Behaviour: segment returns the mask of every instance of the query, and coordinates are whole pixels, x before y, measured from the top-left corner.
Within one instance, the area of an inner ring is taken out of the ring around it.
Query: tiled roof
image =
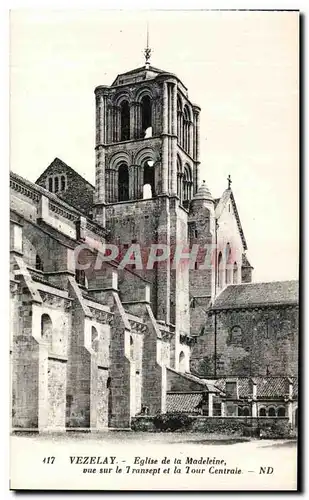
[[[237,380],[238,388],[238,394],[239,398],[246,398],[252,395],[252,380],[256,383],[257,389],[257,398],[262,399],[277,398],[281,398],[287,395],[289,391],[289,377],[236,377],[232,379]],[[224,392],[226,380],[230,380],[228,377],[212,381],[220,390]],[[293,397],[297,398],[298,394],[298,380],[296,377],[292,377],[293,385]]]
[[[212,307],[213,310],[219,310],[252,307],[267,305],[293,305],[298,303],[298,281],[284,281],[280,282],[254,283],[235,285],[230,285],[224,289],[216,299]]]
[[[256,380],[257,384],[257,397],[262,399],[266,398],[275,397],[273,398],[281,397],[288,394],[288,381],[285,377],[280,377],[272,378],[266,377],[264,378],[259,378]]]
[[[199,393],[167,393],[166,402],[166,412],[180,412],[191,413],[197,411],[196,408],[203,398],[203,394]]]

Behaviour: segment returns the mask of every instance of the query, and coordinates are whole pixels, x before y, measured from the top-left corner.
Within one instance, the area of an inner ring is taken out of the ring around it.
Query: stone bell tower
[[[118,75],[111,86],[99,86],[95,89],[96,105],[96,188],[94,212],[96,220],[109,229],[110,241],[124,247],[139,243],[147,253],[151,244],[163,244],[172,249],[178,241],[187,244],[187,221],[189,202],[197,191],[199,159],[199,118],[200,108],[189,101],[187,89],[177,76],[151,66],[149,62],[150,48],[145,51],[146,61],[144,66]],[[165,263],[158,264],[155,269],[138,269],[132,266],[134,272],[150,283],[152,308],[157,319],[176,326],[177,331],[189,334],[189,315],[188,266],[178,266],[174,270],[168,257]]]

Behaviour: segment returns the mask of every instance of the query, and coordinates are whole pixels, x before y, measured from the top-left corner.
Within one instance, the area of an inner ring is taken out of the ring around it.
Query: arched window
[[[49,348],[51,349],[52,345],[52,336],[53,328],[51,319],[49,315],[44,313],[41,317],[41,336],[43,340],[47,343]]]
[[[122,102],[120,106],[120,118],[121,128],[120,139],[121,141],[125,141],[130,139],[130,109],[128,101],[124,100]]]
[[[238,406],[238,416],[243,416],[243,408],[240,406]]]
[[[186,370],[186,364],[185,355],[183,351],[181,351],[179,355],[179,371],[181,372],[185,372]]]
[[[232,283],[232,275],[233,271],[231,259],[231,254],[232,254],[231,250],[230,243],[227,243],[225,252],[226,258],[226,262],[225,277],[226,285]]]
[[[147,134],[147,138],[152,136],[152,108],[151,101],[150,97],[146,95],[142,98],[141,103],[142,125],[142,137],[145,137]]]
[[[183,125],[182,104],[180,96],[178,94],[177,99],[177,130],[178,142],[183,148]]]
[[[233,283],[236,284],[237,284],[238,280],[238,267],[237,262],[234,262],[233,269]]]
[[[177,194],[180,200],[180,203],[182,203],[183,194],[182,185],[182,164],[179,155],[177,157]]]
[[[48,179],[48,190],[51,192],[53,192],[53,179],[54,178],[50,177]]]
[[[58,176],[55,176],[54,181],[54,191],[55,193],[59,191],[59,180]]]
[[[183,201],[186,202],[190,201],[192,197],[192,193],[193,185],[191,168],[187,163],[184,167],[183,184]]]
[[[97,329],[93,326],[92,325],[91,334],[91,345],[94,351],[97,352],[98,352],[99,346],[99,337]]]
[[[266,417],[266,409],[264,408],[260,408],[259,412],[259,416],[262,417]]]
[[[133,361],[134,359],[134,343],[133,338],[134,337],[130,336],[130,357]]]
[[[278,410],[277,416],[280,417],[285,417],[286,413],[285,408],[283,407],[279,407]]]
[[[38,256],[40,255],[36,255],[35,268],[38,270],[42,271],[44,270],[43,267],[43,263],[40,257]]]
[[[118,172],[118,201],[125,201],[129,199],[129,177],[128,168],[126,164],[122,163],[119,167]]]
[[[150,160],[146,160],[144,164],[144,178],[143,197],[144,199],[149,198],[151,198],[155,196],[155,176],[154,161]]]
[[[224,264],[222,254],[220,251],[218,257],[217,277],[218,288],[220,289],[223,287],[224,273]]]
[[[268,416],[270,417],[274,417],[276,416],[276,412],[274,407],[270,407],[268,411]]]
[[[184,106],[183,123],[183,147],[186,152],[190,152],[190,113],[189,109],[187,105]]]
[[[65,191],[66,189],[66,179],[64,175],[62,175],[61,178],[61,191]]]
[[[248,407],[244,407],[243,410],[243,416],[250,416],[250,409]]]

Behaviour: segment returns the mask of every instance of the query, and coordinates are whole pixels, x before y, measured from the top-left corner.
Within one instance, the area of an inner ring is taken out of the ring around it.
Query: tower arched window
[[[141,106],[142,128],[142,137],[151,137],[152,135],[152,107],[151,98],[147,95],[146,95],[142,98],[141,102]]]
[[[118,201],[125,201],[129,199],[129,177],[128,166],[124,163],[123,163],[119,166],[118,173]]]
[[[54,178],[50,177],[48,179],[48,190],[51,192],[53,192],[53,179]]]
[[[238,280],[238,267],[237,262],[234,262],[233,269],[233,283],[236,284],[237,284]]]
[[[260,408],[259,412],[259,416],[262,417],[266,417],[266,410],[263,406],[262,408]]]
[[[183,181],[183,200],[184,202],[189,201],[192,197],[193,184],[191,167],[187,164],[184,166]]]
[[[130,109],[128,101],[125,100],[121,102],[120,109],[120,116],[121,130],[120,137],[121,141],[129,140],[130,138]]]
[[[144,163],[144,180],[143,193],[143,197],[144,199],[151,198],[155,196],[155,174],[154,161],[150,160],[146,160]]]
[[[180,200],[180,204],[182,201],[183,196],[182,183],[182,175],[183,177],[182,170],[182,165],[181,160],[179,156],[177,156],[177,194]]]
[[[223,286],[224,276],[224,264],[223,259],[222,252],[219,252],[218,258],[217,273],[217,279],[218,287],[220,290]]]
[[[65,191],[66,189],[66,178],[63,174],[60,179],[61,189],[61,191]]]
[[[182,106],[182,102],[180,97],[178,94],[177,99],[177,132],[178,142],[183,148],[183,123]]]
[[[59,190],[59,177],[57,176],[55,176],[54,181],[54,191],[56,194]]]

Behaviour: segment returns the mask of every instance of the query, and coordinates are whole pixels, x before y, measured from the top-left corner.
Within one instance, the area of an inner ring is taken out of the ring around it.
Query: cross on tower
[[[231,184],[232,182],[230,174],[229,174],[227,179],[228,181],[228,189],[231,189]]]
[[[145,66],[148,68],[150,64],[151,48],[149,46],[149,26],[147,22],[147,40],[146,47],[144,51],[145,61]]]

